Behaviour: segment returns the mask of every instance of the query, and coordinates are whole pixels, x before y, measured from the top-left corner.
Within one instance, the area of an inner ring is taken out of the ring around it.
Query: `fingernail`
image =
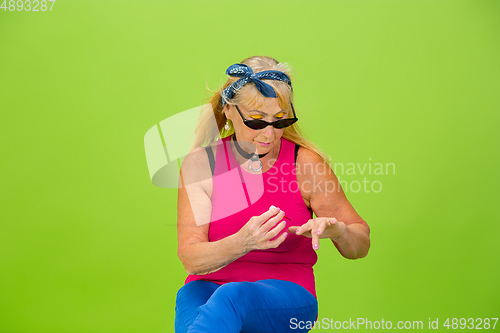
[[[285,237],[286,237],[288,233],[286,232],[284,232]]]
[[[320,235],[321,231],[319,230],[315,233],[318,235]]]
[[[318,244],[314,244],[313,247],[316,251],[319,247],[319,245]]]
[[[274,206],[274,205],[271,205],[269,209],[277,208]]]
[[[297,235],[300,233],[298,229],[296,232]]]
[[[281,210],[281,214],[282,212],[284,216],[285,214],[285,212]]]
[[[282,221],[284,224],[286,227],[286,221]]]
[[[281,211],[282,210],[278,207],[276,207],[277,209]]]

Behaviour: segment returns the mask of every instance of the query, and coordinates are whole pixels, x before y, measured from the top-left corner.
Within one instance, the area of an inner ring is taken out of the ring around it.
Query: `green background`
[[[382,175],[337,175],[347,182],[380,181],[384,187],[379,193],[345,190],[349,200],[371,227],[372,246],[368,257],[355,261],[344,259],[328,241],[323,239],[315,268],[320,318],[405,321],[438,319],[500,317],[499,221],[498,202],[499,175],[500,2],[495,0],[431,0],[409,1],[382,0],[304,1],[67,1],[57,0],[51,12],[0,12],[1,207],[0,212],[0,332],[173,332],[175,295],[187,276],[176,254],[176,190],[155,187],[150,180],[144,152],[144,133],[163,119],[204,103],[206,97],[226,80],[225,69],[251,55],[268,55],[290,64],[294,70],[295,107],[304,133],[337,163],[394,163],[396,172]]]

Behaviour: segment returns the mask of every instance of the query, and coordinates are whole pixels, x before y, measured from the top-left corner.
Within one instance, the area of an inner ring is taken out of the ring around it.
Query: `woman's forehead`
[[[281,109],[280,102],[278,98],[258,98],[260,99],[255,99],[246,103],[244,102],[242,103],[245,108],[252,111],[263,113],[276,112],[280,110]]]
[[[262,106],[267,108],[270,105],[280,107],[280,103],[284,109],[288,103],[286,100],[290,97],[287,94],[279,93],[275,90],[277,97],[266,97],[261,94],[254,85],[245,85],[240,91],[237,100],[239,100],[239,104],[244,106],[250,109],[256,109],[261,110]]]

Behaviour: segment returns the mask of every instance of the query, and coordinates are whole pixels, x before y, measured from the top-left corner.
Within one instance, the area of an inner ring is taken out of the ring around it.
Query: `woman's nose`
[[[271,138],[273,136],[274,132],[274,127],[270,125],[266,127],[262,130],[265,137],[266,136],[267,138]]]

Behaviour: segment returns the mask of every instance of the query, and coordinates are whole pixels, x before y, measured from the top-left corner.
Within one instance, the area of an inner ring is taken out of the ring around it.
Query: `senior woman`
[[[318,311],[313,266],[316,262],[320,239],[330,239],[344,258],[354,259],[366,256],[370,245],[368,225],[356,212],[345,196],[324,154],[302,136],[297,124],[297,116],[293,104],[293,90],[287,66],[270,57],[254,56],[227,68],[228,80],[211,98],[209,114],[200,120],[194,149],[183,161],[181,169],[181,184],[178,194],[178,255],[188,274],[185,285],[177,292],[175,326],[177,332],[307,332],[318,316]],[[208,118],[215,119],[215,132],[209,128]]]

